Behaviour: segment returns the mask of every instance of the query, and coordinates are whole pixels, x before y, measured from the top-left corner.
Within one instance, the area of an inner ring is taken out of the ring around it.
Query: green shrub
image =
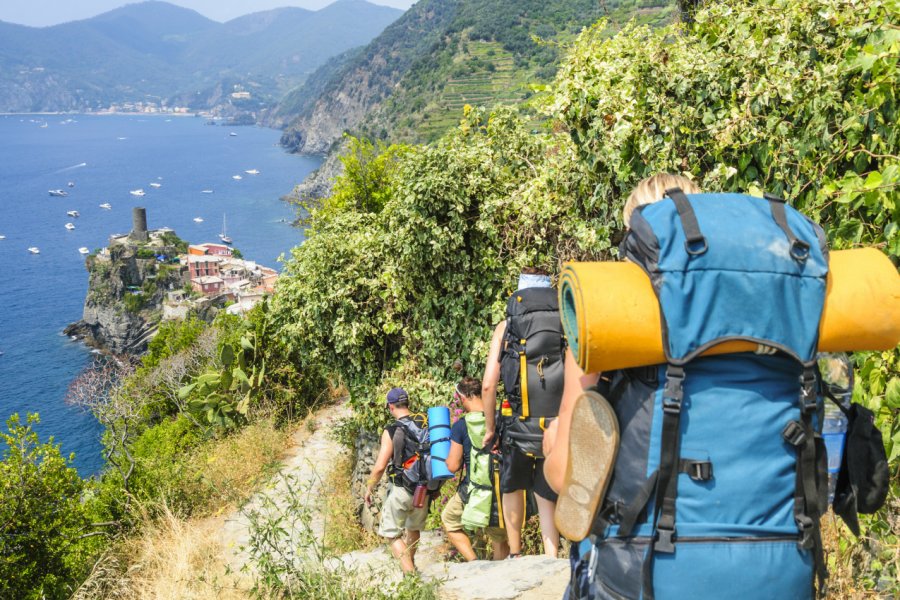
[[[38,414],[31,414],[22,424],[17,414],[6,421],[7,432],[0,432],[0,441],[4,445],[0,465],[0,597],[21,599],[68,598],[78,577],[84,575],[84,554],[89,552],[88,543],[79,537],[88,529],[89,522],[81,504],[82,481],[71,464],[74,457],[63,457],[53,439],[41,444],[34,428],[39,422]]]

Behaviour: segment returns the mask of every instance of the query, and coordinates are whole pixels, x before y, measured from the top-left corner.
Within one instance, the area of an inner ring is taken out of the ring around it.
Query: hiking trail
[[[351,413],[346,402],[323,408],[314,417],[314,428],[303,427],[293,434],[291,446],[277,474],[240,509],[226,516],[220,532],[220,539],[227,563],[235,574],[251,568],[249,555],[244,549],[250,541],[250,521],[247,512],[265,510],[265,497],[271,498],[281,510],[287,504],[288,482],[298,483],[310,501],[311,531],[321,545],[325,529],[324,504],[329,497],[324,484],[338,458],[349,451],[332,438],[331,432],[337,423]],[[561,598],[569,577],[569,561],[541,556],[528,556],[509,561],[476,561],[469,563],[444,562],[446,547],[442,533],[438,530],[422,531],[416,562],[424,578],[443,581],[439,597],[449,600],[471,599],[476,600],[545,600]],[[327,560],[326,564],[336,568],[342,565],[362,577],[378,578],[387,583],[401,580],[400,567],[385,544],[373,550],[353,552]]]

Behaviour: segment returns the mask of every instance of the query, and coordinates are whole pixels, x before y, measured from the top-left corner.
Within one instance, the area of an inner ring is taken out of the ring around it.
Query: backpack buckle
[[[712,463],[709,461],[687,461],[685,472],[687,473],[692,480],[704,482],[712,479]]]
[[[675,528],[670,529],[663,527],[657,527],[657,535],[656,540],[654,543],[654,550],[658,552],[667,553],[671,554],[675,552],[675,549],[673,539],[675,535]]]
[[[785,441],[796,448],[798,448],[804,444],[806,440],[806,434],[802,425],[799,421],[792,420],[785,426],[782,432],[782,436]]]
[[[801,389],[800,398],[801,411],[804,416],[812,413],[818,408],[818,395],[816,392],[816,387],[817,379],[814,372],[804,368],[804,372],[800,378]]]
[[[814,544],[813,530],[815,525],[812,519],[808,516],[804,514],[795,515],[795,521],[797,524],[799,532],[798,547],[807,550],[813,548]]]

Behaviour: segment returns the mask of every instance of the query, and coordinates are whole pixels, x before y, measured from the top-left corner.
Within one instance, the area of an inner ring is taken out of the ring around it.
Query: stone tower
[[[142,207],[133,207],[132,212],[133,228],[129,236],[129,239],[140,242],[147,242],[149,238],[147,226],[147,222],[146,209]]]

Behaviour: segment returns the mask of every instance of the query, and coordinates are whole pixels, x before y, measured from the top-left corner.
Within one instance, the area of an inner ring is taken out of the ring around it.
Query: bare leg
[[[413,566],[413,570],[415,570],[415,565],[414,560],[420,537],[420,531],[407,530],[406,535],[406,540],[410,561]]]
[[[509,544],[509,551],[513,554],[520,554],[522,550],[521,537],[522,527],[524,523],[525,505],[525,494],[520,490],[509,493],[502,494],[502,504],[504,517]]]
[[[547,499],[535,494],[535,498],[538,508],[541,533],[544,546],[544,553],[549,556],[556,558],[559,545],[559,535],[554,522],[555,502]]]
[[[390,546],[394,557],[399,559],[401,568],[404,573],[411,573],[415,572],[415,565],[407,544],[402,536],[391,541]]]
[[[467,561],[471,561],[476,560],[477,557],[468,535],[463,531],[445,531],[450,542],[463,557]]]
[[[502,560],[508,557],[510,553],[510,547],[507,541],[496,541],[492,540],[493,560]]]

